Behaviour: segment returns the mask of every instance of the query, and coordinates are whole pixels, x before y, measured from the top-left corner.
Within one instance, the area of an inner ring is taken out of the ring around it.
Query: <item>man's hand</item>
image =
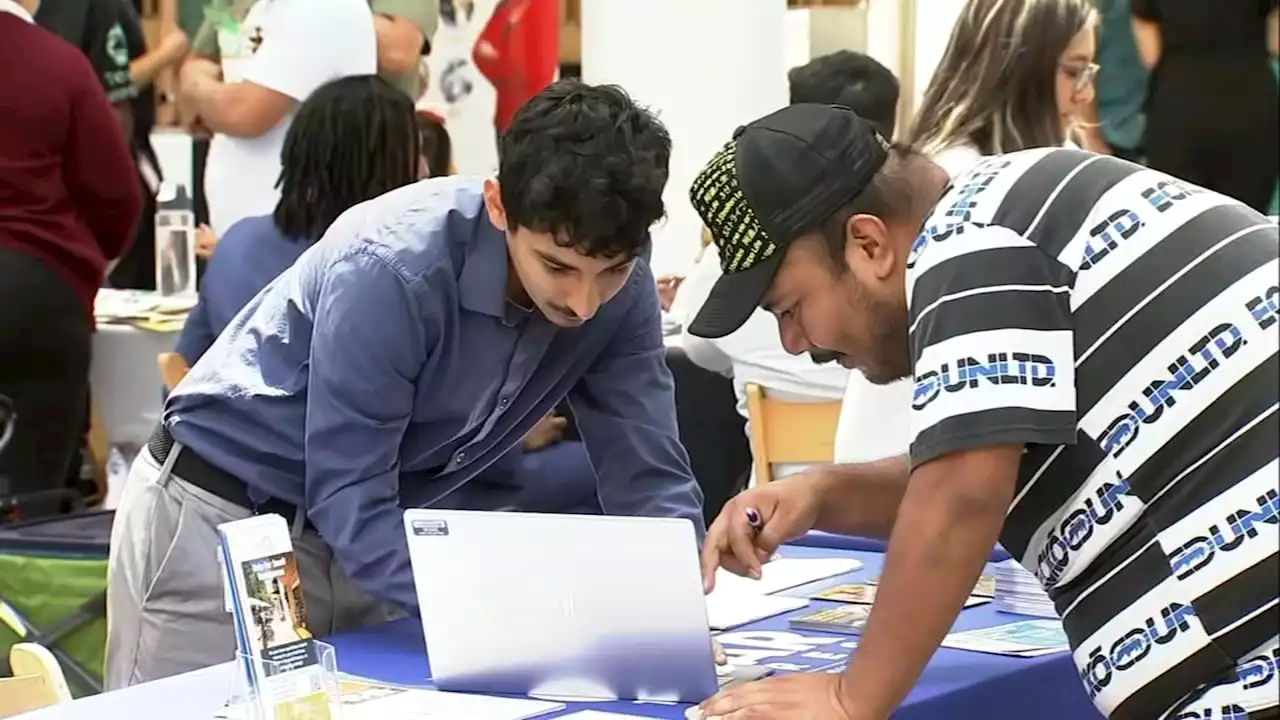
[[[177,91],[174,96],[176,104],[179,125],[193,135],[210,135],[200,120],[193,97],[192,92],[207,80],[217,80],[221,78],[221,68],[217,63],[205,58],[194,57],[187,60],[179,70]]]
[[[728,689],[702,703],[697,709],[704,720],[885,720],[855,713],[844,702],[841,691],[841,675],[826,673],[795,674],[756,681]],[[691,717],[699,717],[695,711]]]
[[[533,452],[557,443],[563,439],[563,434],[568,422],[566,418],[559,416],[552,412],[543,417],[525,437],[522,444],[524,451]]]
[[[724,665],[728,664],[728,658],[721,644],[713,638],[712,641],[714,662],[718,665]]]
[[[768,560],[782,543],[799,536],[812,529],[817,519],[818,487],[814,476],[807,473],[780,480],[740,493],[726,504],[707,532],[702,555],[702,568],[706,593],[713,590],[716,569],[720,566],[738,575],[760,578],[762,564]]]
[[[197,257],[207,260],[213,253],[218,242],[218,238],[207,224],[200,224],[196,229],[195,233],[196,237],[196,245],[195,243]]]
[[[671,307],[674,302],[678,288],[685,278],[677,276],[666,276],[656,279],[661,308],[665,312],[670,311]]]

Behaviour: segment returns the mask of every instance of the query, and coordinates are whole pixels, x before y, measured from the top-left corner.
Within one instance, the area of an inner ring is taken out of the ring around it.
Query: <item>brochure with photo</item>
[[[220,525],[219,532],[229,601],[236,628],[239,652],[251,701],[259,707],[261,720],[331,720],[334,714],[324,671],[319,661],[316,645],[307,629],[306,612],[300,575],[287,522],[279,515],[263,515]]]

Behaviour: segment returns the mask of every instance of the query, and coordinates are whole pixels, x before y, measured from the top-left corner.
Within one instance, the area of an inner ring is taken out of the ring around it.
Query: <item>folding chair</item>
[[[762,387],[754,383],[748,383],[746,389],[753,457],[758,485],[773,480],[773,465],[779,463],[829,463],[833,461],[835,436],[842,401],[816,402],[790,402],[775,398],[769,398]]]
[[[36,643],[45,647],[60,663],[77,696],[101,692],[106,630],[106,588],[108,548],[113,511],[105,510],[58,517],[0,527],[0,648],[11,643]]]
[[[9,661],[14,673],[12,677],[0,678],[0,718],[12,717],[35,710],[71,701],[72,697],[69,691],[63,674],[55,657],[45,647],[30,643],[21,643],[13,646],[9,654]]]

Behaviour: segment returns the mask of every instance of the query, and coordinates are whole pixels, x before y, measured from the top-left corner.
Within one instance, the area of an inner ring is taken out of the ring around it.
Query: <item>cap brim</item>
[[[739,329],[759,306],[780,266],[785,254],[784,249],[780,248],[773,255],[750,268],[739,272],[723,274],[717,281],[704,304],[688,327],[688,331],[695,336],[711,339],[722,338]]]

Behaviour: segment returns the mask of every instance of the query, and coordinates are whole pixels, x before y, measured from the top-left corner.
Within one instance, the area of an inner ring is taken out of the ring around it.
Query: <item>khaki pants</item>
[[[143,448],[131,469],[115,518],[110,545],[108,584],[108,631],[104,685],[110,690],[194,670],[234,659],[236,644],[232,616],[225,610],[223,584],[218,561],[217,525],[251,516],[251,511],[213,495],[168,472],[182,447],[176,443],[164,468]],[[294,549],[302,579],[310,632],[317,637],[404,617],[401,609],[376,600],[356,586],[339,565],[328,545],[314,532],[295,533]]]

